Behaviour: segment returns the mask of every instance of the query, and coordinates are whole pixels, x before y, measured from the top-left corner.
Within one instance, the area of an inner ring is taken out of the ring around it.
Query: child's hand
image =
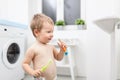
[[[41,72],[38,68],[38,70],[34,70],[33,74],[32,75],[36,78],[41,76]]]
[[[62,51],[66,52],[67,47],[65,43],[59,39],[58,42],[57,42],[61,50],[64,50]]]

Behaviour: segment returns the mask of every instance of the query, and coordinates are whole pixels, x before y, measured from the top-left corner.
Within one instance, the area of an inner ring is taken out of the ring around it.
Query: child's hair
[[[44,14],[40,13],[36,14],[35,14],[31,22],[30,27],[34,36],[36,37],[34,33],[34,29],[36,29],[40,31],[42,29],[43,25],[44,22],[48,22],[50,24],[54,25],[54,23],[52,19]]]

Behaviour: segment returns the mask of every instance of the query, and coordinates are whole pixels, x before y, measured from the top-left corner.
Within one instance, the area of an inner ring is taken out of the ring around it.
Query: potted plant
[[[76,19],[75,22],[76,26],[77,24],[78,29],[85,29],[85,21],[82,19]]]
[[[63,28],[65,25],[65,21],[63,20],[59,20],[55,22],[56,27],[57,25],[58,30],[63,30]]]

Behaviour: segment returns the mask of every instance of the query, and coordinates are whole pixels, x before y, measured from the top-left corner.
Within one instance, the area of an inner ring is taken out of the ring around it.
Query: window
[[[43,13],[48,16],[52,18],[55,23],[56,20],[56,10],[57,6],[56,8],[57,0],[42,0],[42,13]]]
[[[64,6],[64,15],[63,13],[65,23],[67,24],[65,25],[74,25],[75,20],[78,18],[80,18],[80,0],[64,0],[64,4],[63,2]],[[57,14],[56,16],[57,12],[57,0],[42,0],[42,13],[43,13],[52,18],[54,22],[56,22]],[[60,11],[59,13],[61,13]]]
[[[71,25],[74,24],[75,20],[75,19],[80,18],[80,0],[64,0],[64,18],[65,22],[67,25]]]

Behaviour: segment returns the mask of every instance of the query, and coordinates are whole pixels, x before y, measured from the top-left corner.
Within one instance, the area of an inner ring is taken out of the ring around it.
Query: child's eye
[[[47,33],[51,33],[51,31],[47,31]]]

